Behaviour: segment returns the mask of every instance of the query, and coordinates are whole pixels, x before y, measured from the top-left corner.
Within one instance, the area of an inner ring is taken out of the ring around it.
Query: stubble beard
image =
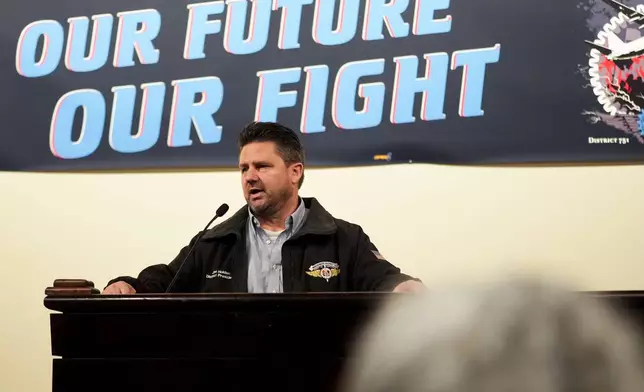
[[[249,202],[249,206],[254,215],[260,217],[267,219],[272,218],[277,215],[281,209],[285,205],[287,200],[291,197],[292,193],[290,189],[287,188],[280,190],[273,198],[273,194],[265,193],[266,197],[266,201],[262,205],[257,208],[253,207]]]

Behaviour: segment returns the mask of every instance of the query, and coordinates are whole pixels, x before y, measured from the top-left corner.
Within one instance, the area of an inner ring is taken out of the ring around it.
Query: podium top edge
[[[250,309],[256,308],[267,309],[275,307],[307,307],[325,305],[338,307],[377,304],[384,300],[403,294],[396,294],[384,292],[332,292],[330,293],[297,293],[263,294],[239,293],[174,293],[114,295],[45,296],[44,303],[46,308],[54,311],[71,312],[97,312],[165,311],[188,310],[205,310]]]
[[[383,292],[324,292],[322,293],[290,293],[268,294],[234,293],[174,293],[115,295],[83,295],[45,296],[44,303],[46,308],[53,311],[79,313],[96,312],[114,313],[119,312],[206,311],[265,310],[290,308],[291,309],[314,310],[315,307],[324,307],[328,309],[347,309],[359,307],[369,307],[378,306],[382,301],[403,295],[414,295]],[[644,291],[587,291],[580,294],[612,300],[628,302],[644,308]]]
[[[229,300],[254,301],[286,300],[299,299],[319,299],[360,298],[370,298],[389,297],[395,295],[406,295],[406,294],[383,292],[308,292],[304,293],[144,293],[128,294],[108,295],[104,294],[88,295],[76,295],[46,296],[47,299],[86,300],[121,300],[125,301],[140,300],[155,300],[174,301],[178,300],[195,301],[225,301]]]

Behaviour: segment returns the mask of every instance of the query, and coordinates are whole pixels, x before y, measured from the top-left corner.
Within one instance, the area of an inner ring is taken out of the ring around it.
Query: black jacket
[[[300,230],[284,243],[282,249],[283,292],[377,291],[390,291],[401,282],[412,279],[382,257],[360,226],[333,217],[313,198],[303,198],[306,207],[309,211],[307,218]],[[247,292],[248,266],[245,237],[247,227],[248,209],[245,205],[230,218],[206,232],[187,261],[175,283],[172,292]],[[138,277],[120,277],[108,282],[126,281],[140,293],[159,293],[165,291],[198,235],[197,234],[169,265],[161,264],[148,267],[141,272]]]

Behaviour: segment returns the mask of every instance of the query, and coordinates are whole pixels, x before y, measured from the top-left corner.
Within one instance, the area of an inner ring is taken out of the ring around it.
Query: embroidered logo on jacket
[[[208,279],[220,278],[229,280],[232,279],[230,272],[221,270],[216,270],[211,273],[212,274],[207,274],[206,277]]]
[[[331,278],[339,275],[340,271],[339,264],[327,261],[323,261],[310,266],[308,271],[306,271],[306,274],[313,277],[326,279],[327,283]]]

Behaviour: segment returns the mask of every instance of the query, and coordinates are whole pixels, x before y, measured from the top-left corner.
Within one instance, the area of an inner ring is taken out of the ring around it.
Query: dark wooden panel
[[[51,315],[52,354],[64,357],[54,360],[54,392],[95,391],[201,391],[222,389],[228,391],[262,391],[271,388],[282,391],[331,392],[356,334],[387,297],[400,294],[370,293],[322,293],[318,294],[191,294],[107,296],[46,297],[46,308],[60,312]],[[644,294],[640,292],[590,292],[584,294],[599,297],[622,310],[644,327]]]
[[[357,308],[350,310],[343,309],[333,312],[250,312],[184,313],[58,314],[51,314],[52,350],[53,355],[71,358],[96,357],[164,358],[181,357],[247,357],[272,356],[283,351],[296,355],[341,356],[345,354],[347,343],[351,341],[354,333],[366,314],[366,310]]]
[[[589,294],[604,301],[615,309],[620,312],[621,315],[633,321],[639,328],[642,333],[644,333],[644,292],[640,291],[615,291],[613,292],[594,292]]]
[[[53,365],[53,392],[137,392],[152,391],[157,392],[242,391],[257,392],[273,390],[283,392],[329,392],[335,389],[342,365],[342,360],[317,359],[313,356],[308,356],[279,361],[255,360],[175,359],[126,359],[122,360],[92,359],[55,359]]]
[[[245,358],[274,355],[280,352],[289,352],[297,355],[311,353],[309,346],[314,346],[316,354],[327,357],[343,356],[358,329],[387,296],[356,294],[341,295],[212,295],[205,294],[190,296],[183,295],[124,297],[103,297],[59,298],[49,303],[51,307],[68,311],[51,315],[51,330],[52,354],[68,358],[111,358],[118,357],[141,358],[222,358],[226,357]],[[644,327],[644,297],[639,293],[591,293],[622,309]]]

